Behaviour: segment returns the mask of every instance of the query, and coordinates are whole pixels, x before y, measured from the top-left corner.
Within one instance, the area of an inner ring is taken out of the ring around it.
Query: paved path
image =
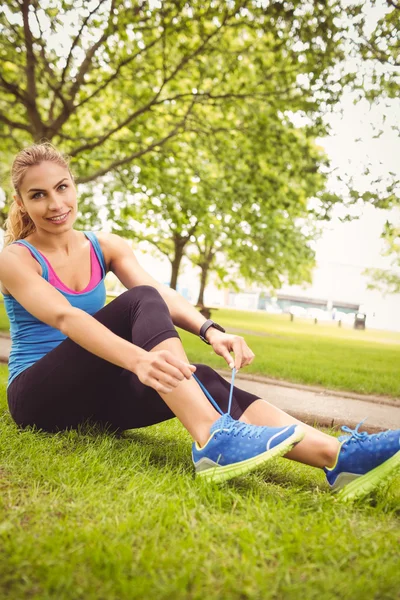
[[[373,432],[383,429],[400,429],[400,399],[395,399],[378,396],[365,396],[344,392],[340,392],[309,386],[274,380],[264,377],[248,375],[244,372],[239,372],[236,378],[237,385],[242,388],[268,401],[297,418],[312,425],[331,426],[340,426],[344,424],[353,427],[367,416],[363,429]],[[10,341],[8,337],[0,336],[0,362],[7,362],[10,349]],[[230,381],[230,370],[220,370],[221,375]]]
[[[400,429],[400,400],[388,400],[378,397],[380,403],[372,400],[377,397],[366,396],[366,399],[353,393],[351,397],[339,395],[338,391],[332,392],[330,390],[311,388],[301,385],[301,389],[287,382],[273,382],[269,379],[264,381],[260,377],[256,378],[239,373],[234,381],[238,386],[266,400],[302,421],[311,425],[332,426],[340,427],[345,424],[353,428],[366,417],[368,419],[363,425],[362,429],[372,433],[384,429]],[[229,372],[225,371],[219,371],[226,379],[230,380]]]

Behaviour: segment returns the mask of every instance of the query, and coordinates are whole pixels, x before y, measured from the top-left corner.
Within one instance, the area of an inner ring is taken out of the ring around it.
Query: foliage
[[[400,20],[400,4],[395,0],[386,0],[386,9],[376,22],[371,32],[370,24],[372,11],[381,8],[382,3],[375,0],[368,0],[368,2],[358,3],[349,7],[349,13],[352,18],[352,22],[357,35],[354,41],[357,51],[368,67],[367,75],[364,80],[356,78],[357,87],[362,90],[365,97],[371,101],[379,101],[383,98],[398,98],[400,83],[400,46],[399,42]]]
[[[4,6],[0,15],[0,57],[2,64],[0,80],[0,132],[3,164],[10,164],[11,155],[25,144],[47,138],[73,156],[79,182],[88,182],[131,164],[140,157],[155,150],[184,130],[207,124],[202,118],[205,107],[211,114],[214,108],[229,110],[248,102],[265,103],[311,114],[318,110],[318,101],[326,106],[335,102],[339,92],[333,90],[330,69],[332,64],[343,57],[340,42],[343,27],[336,24],[343,11],[338,0],[311,4],[305,10],[303,2],[263,4],[255,0],[221,0],[206,4],[198,0],[189,3],[167,0],[150,8],[147,1],[99,0],[96,4],[23,0]]]
[[[378,20],[371,32],[367,17],[370,9],[378,7],[379,3],[374,0],[368,2],[354,6],[350,10],[357,35],[357,50],[365,63],[364,68],[354,84],[370,102],[381,103],[387,99],[392,108],[394,101],[399,101],[400,78],[400,45],[399,41],[400,23],[400,4],[394,0],[386,0],[386,9]],[[392,270],[376,269],[367,269],[363,272],[370,278],[368,289],[375,289],[387,294],[400,293],[400,276],[398,271],[400,264],[399,224],[391,224],[387,222],[381,237],[387,241],[387,248],[384,255],[392,257]],[[400,182],[398,173],[389,172],[384,192],[377,194],[376,189],[383,186],[380,180],[372,181],[369,189],[361,195],[361,200],[372,204],[378,208],[389,209],[400,206]],[[393,130],[400,134],[398,119],[390,125]],[[358,194],[353,190],[352,194],[354,198]],[[371,174],[367,168],[365,175]],[[378,131],[377,138],[383,133]]]
[[[310,244],[316,232],[312,220],[316,217],[326,219],[333,204],[342,199],[325,193],[327,161],[320,148],[316,147],[308,128],[295,128],[288,119],[265,109],[263,113],[242,110],[242,121],[231,131],[216,131],[212,137],[190,134],[166,145],[158,152],[140,161],[140,174],[121,177],[125,193],[113,191],[113,186],[121,190],[120,183],[111,182],[106,191],[111,197],[118,193],[116,204],[120,207],[118,216],[113,211],[112,220],[118,233],[135,239],[147,241],[168,257],[172,265],[171,287],[176,286],[180,262],[185,253],[203,271],[199,302],[203,303],[202,294],[209,270],[215,271],[223,283],[235,287],[238,276],[271,287],[279,287],[284,276],[295,284],[309,278],[314,259]],[[314,210],[307,207],[310,196],[316,201]]]
[[[397,78],[374,74],[371,87],[364,89],[355,73],[347,72],[342,68],[347,42],[353,31],[357,31],[356,48],[365,60],[398,66],[398,47],[395,36],[399,11],[396,2],[388,2],[388,10],[369,37],[365,34],[367,24],[364,3],[357,2],[350,6],[340,0],[304,4],[299,0],[288,3],[253,0],[219,0],[209,3],[168,0],[150,5],[144,0],[99,0],[90,4],[84,2],[23,0],[3,5],[0,14],[0,147],[1,151],[0,180],[4,189],[9,192],[6,176],[12,155],[24,145],[43,139],[51,140],[72,157],[78,183],[85,183],[80,225],[98,226],[98,208],[90,197],[98,181],[133,181],[118,191],[123,194],[136,186],[152,189],[151,179],[141,182],[139,176],[145,178],[147,159],[156,161],[163,147],[174,142],[182,161],[193,162],[190,148],[197,136],[212,139],[224,131],[228,137],[241,130],[239,145],[245,144],[250,129],[244,116],[251,112],[269,117],[269,134],[275,125],[283,134],[277,141],[280,151],[287,152],[292,142],[280,125],[297,115],[306,119],[309,139],[328,133],[322,117],[338,100],[346,83],[351,83],[372,99],[385,95],[391,98],[395,96]],[[199,222],[199,214],[209,231],[213,217],[208,209],[207,198],[198,192],[195,205],[187,210],[180,202],[169,208],[166,217],[176,220],[173,240],[164,247],[173,263],[175,281],[185,246],[190,241],[194,221]],[[299,260],[282,267],[284,271],[306,275],[312,255],[295,250],[305,245],[298,232],[289,246]],[[396,186],[383,195],[370,191],[362,198],[379,206],[388,206],[396,202]],[[321,211],[318,218],[329,218],[329,208],[339,199],[318,187]],[[266,273],[252,261],[253,271],[242,270],[243,276],[267,278],[273,286],[278,284],[277,273]],[[240,187],[225,167],[222,175],[228,178],[224,202],[237,196]],[[117,194],[110,199],[109,217],[124,215],[128,207],[118,205]],[[280,175],[271,170],[258,184],[270,191]],[[204,264],[205,245],[193,259]],[[252,227],[254,237],[260,242],[256,229],[262,225],[257,221]],[[230,231],[239,231],[240,223],[232,221]],[[348,201],[356,201],[360,194],[354,190]],[[291,230],[298,229],[298,222],[292,216]],[[166,196],[175,196],[172,181]],[[220,259],[215,266],[228,272]],[[188,173],[182,173],[182,180],[188,185]],[[239,254],[244,257],[249,247],[244,246]],[[122,227],[122,234],[131,235],[127,227]],[[280,185],[280,194],[285,195],[285,185]],[[210,174],[201,181],[213,182]],[[249,197],[255,197],[255,183]],[[282,236],[288,240],[289,227]],[[4,222],[6,206],[0,216]]]
[[[382,236],[386,241],[387,245],[384,255],[392,258],[392,270],[376,269],[366,269],[363,274],[370,277],[370,281],[368,285],[368,289],[381,291],[384,295],[389,294],[395,294],[400,293],[400,226],[396,227],[387,221]]]

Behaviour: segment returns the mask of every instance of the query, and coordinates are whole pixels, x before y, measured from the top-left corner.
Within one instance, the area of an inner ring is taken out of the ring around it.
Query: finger
[[[168,363],[172,365],[182,373],[182,375],[188,379],[192,376],[192,374],[197,368],[177,358],[173,354],[168,352],[165,358]]]
[[[189,379],[191,378],[193,373],[196,371],[197,367],[194,365],[189,364],[182,361],[181,366],[181,371],[186,378]]]
[[[164,373],[173,378],[179,380],[177,381],[182,381],[185,377],[181,370],[167,361],[165,358],[161,357],[156,360],[153,364],[156,370],[160,373]],[[158,374],[153,375],[158,378]]]
[[[164,370],[165,365],[162,365],[159,369],[155,365],[150,374],[153,378],[159,381],[164,385],[170,387],[175,388],[186,379],[184,377],[177,369],[176,374],[172,374],[172,375]]]
[[[242,340],[239,339],[234,341],[232,345],[233,347],[234,357],[235,355],[234,365],[237,370],[242,366],[243,357]]]
[[[255,355],[251,350],[250,352],[250,356],[248,360],[248,363],[246,364],[251,364],[253,361],[255,357]]]
[[[243,355],[243,361],[242,366],[246,366],[251,363],[254,357],[254,355],[246,343]]]
[[[176,388],[181,382],[185,380],[185,378],[179,379],[172,377],[167,374],[160,371],[156,376],[156,377],[162,384],[172,388]]]
[[[225,348],[223,348],[220,353],[220,354],[226,361],[230,369],[231,367],[231,370],[234,366],[234,360],[232,356],[230,355],[229,351]]]
[[[155,380],[155,384],[151,386],[159,393],[166,394],[170,393],[170,392],[174,389],[170,387],[157,380]]]

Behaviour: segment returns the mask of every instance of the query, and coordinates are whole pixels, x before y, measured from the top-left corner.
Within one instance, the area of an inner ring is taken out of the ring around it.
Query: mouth
[[[54,217],[45,219],[53,223],[64,223],[67,219],[71,211],[66,212],[68,213],[63,213],[62,215],[58,215]]]

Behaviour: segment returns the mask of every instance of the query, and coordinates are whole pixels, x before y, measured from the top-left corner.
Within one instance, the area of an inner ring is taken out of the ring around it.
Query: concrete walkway
[[[240,371],[235,380],[237,386],[264,399],[300,420],[311,425],[330,426],[339,427],[344,424],[354,428],[361,420],[367,417],[367,421],[363,424],[362,429],[372,433],[384,429],[400,429],[400,399],[378,396],[367,396],[351,393],[328,390],[312,386],[308,386],[270,379],[265,377],[250,375]],[[11,344],[8,336],[0,335],[0,362],[7,363]],[[218,372],[230,382],[230,370],[219,370]]]
[[[322,388],[317,388],[280,381],[259,377],[255,377],[239,372],[234,382],[237,386],[264,399],[300,420],[311,425],[316,425],[340,428],[343,424],[353,428],[361,421],[367,418],[361,429],[372,433],[385,429],[400,429],[400,399],[396,400],[373,396],[364,396],[353,394],[349,396]],[[218,371],[230,382],[229,371]]]

